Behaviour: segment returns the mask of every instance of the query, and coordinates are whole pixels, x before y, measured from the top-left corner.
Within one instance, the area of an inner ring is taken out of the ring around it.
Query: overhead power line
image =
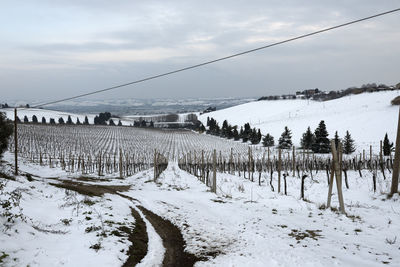
[[[31,108],[36,108],[58,103],[100,93],[113,90],[135,84],[155,79],[174,74],[188,70],[200,67],[236,57],[279,45],[297,40],[322,33],[354,24],[360,22],[372,19],[378,17],[386,15],[392,13],[400,11],[400,8],[397,8],[381,13],[348,22],[327,28],[294,37],[267,45],[248,50],[227,56],[208,61],[194,65],[159,74],[151,76],[130,82],[86,93],[49,102],[36,105]]]

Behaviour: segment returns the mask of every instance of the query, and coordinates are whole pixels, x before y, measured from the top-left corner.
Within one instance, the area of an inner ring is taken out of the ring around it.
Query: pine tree
[[[111,119],[109,119],[109,125],[111,126],[115,126],[115,124],[113,120]]]
[[[83,125],[84,124],[85,125],[89,125],[88,117],[86,115],[85,117]]]
[[[65,124],[64,120],[61,116],[58,121],[59,124]]]
[[[55,124],[55,119],[54,118],[50,118],[49,124],[50,123],[51,124]]]
[[[223,137],[227,137],[228,133],[227,134],[228,124],[227,120],[224,120],[223,123],[221,130],[221,136]]]
[[[9,141],[9,137],[10,137],[13,131],[13,128],[11,123],[7,120],[5,115],[4,113],[0,113],[0,157],[1,159],[2,155],[7,149]]]
[[[119,120],[118,125],[118,126],[122,126],[122,124],[121,120]]]
[[[29,121],[27,116],[25,114],[24,119],[24,123],[28,123]]]
[[[42,117],[42,124],[46,124],[46,118],[44,117]]]
[[[252,144],[257,144],[261,141],[258,138],[258,133],[256,129],[257,128],[253,128],[253,129],[250,135],[250,140]]]
[[[67,123],[65,124],[72,125],[73,124],[71,116],[69,115],[67,119]]]
[[[33,115],[32,118],[32,123],[38,123],[38,120],[36,115]]]
[[[80,123],[79,117],[77,117],[76,124],[77,125],[81,125],[81,121]]]
[[[383,145],[383,153],[385,156],[389,156],[391,152],[393,149],[393,141],[392,143],[389,141],[387,133],[386,133],[384,138]]]
[[[274,137],[272,136],[268,133],[263,139],[263,146],[268,147],[274,146]]]
[[[343,141],[343,153],[348,154],[350,154],[354,152],[355,150],[354,140],[352,138],[349,132],[347,131],[346,130],[346,134]]]
[[[238,133],[236,126],[233,131],[233,138],[236,142],[237,141],[240,139],[239,131]]]
[[[281,135],[281,136],[278,141],[279,145],[279,148],[284,149],[288,149],[292,147],[292,143],[291,136],[292,138],[291,132],[286,125],[284,131]]]
[[[335,134],[334,139],[336,150],[338,148],[339,144],[341,141],[341,140],[338,135],[338,133],[336,130]]]
[[[314,153],[329,153],[330,151],[330,142],[328,138],[327,138],[329,134],[327,133],[325,122],[322,120],[319,124],[319,125],[315,131],[315,142],[312,146],[312,149]]]
[[[303,149],[311,149],[312,147],[312,145],[315,141],[315,137],[310,128],[311,127],[308,127],[306,132],[304,134],[303,132],[302,138],[300,142]]]

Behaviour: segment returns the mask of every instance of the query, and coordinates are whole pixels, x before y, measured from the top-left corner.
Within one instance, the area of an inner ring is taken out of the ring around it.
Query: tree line
[[[259,144],[262,140],[262,146],[269,147],[275,146],[275,138],[269,133],[262,135],[260,129],[255,128],[251,128],[250,123],[245,123],[238,132],[238,125],[233,126],[226,120],[223,121],[222,127],[220,127],[217,121],[213,118],[207,117],[207,128],[206,133],[224,138],[231,139],[238,141],[240,140],[245,143],[250,141],[254,145]],[[300,148],[313,151],[315,153],[331,153],[330,139],[328,138],[329,134],[326,127],[325,121],[321,120],[316,129],[313,132],[309,126],[303,134],[300,141]],[[343,145],[343,152],[346,154],[352,154],[355,150],[355,142],[349,131],[346,131],[344,138],[340,138],[336,130],[334,138],[337,147],[340,141]],[[277,147],[283,149],[289,149],[293,146],[291,130],[286,125],[278,141]],[[387,134],[386,133],[383,143],[383,151],[385,156],[390,155],[390,152],[393,151],[393,143],[389,141]]]

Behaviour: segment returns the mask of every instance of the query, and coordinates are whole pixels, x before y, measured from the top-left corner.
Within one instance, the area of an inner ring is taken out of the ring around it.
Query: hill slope
[[[400,91],[383,91],[385,92],[366,93],[358,95],[353,95],[325,102],[320,102],[304,100],[292,100],[262,101],[252,102],[221,110],[201,115],[199,119],[206,125],[207,117],[216,119],[220,126],[225,119],[231,124],[241,126],[245,123],[249,122],[252,127],[260,128],[262,134],[271,133],[277,142],[285,126],[289,127],[293,134],[292,139],[294,144],[298,147],[302,135],[309,125],[313,131],[321,120],[325,120],[330,137],[332,139],[336,130],[341,138],[347,129],[356,141],[357,148],[363,148],[373,145],[374,149],[379,148],[379,140],[382,140],[387,131],[390,140],[394,141],[397,127],[398,111],[398,107],[390,104],[391,100],[400,94]]]

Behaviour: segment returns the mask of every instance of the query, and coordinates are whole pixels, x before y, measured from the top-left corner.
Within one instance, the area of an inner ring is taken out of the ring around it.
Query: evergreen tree
[[[302,138],[300,142],[303,149],[311,149],[312,147],[312,145],[315,141],[315,137],[310,128],[309,126],[304,134],[303,132]]]
[[[203,133],[207,130],[206,129],[205,127],[202,123],[199,129],[199,132],[202,133]]]
[[[42,124],[46,124],[46,118],[44,117],[42,117]]]
[[[339,144],[341,141],[338,135],[338,134],[337,130],[335,133],[334,140],[336,149],[338,149]]]
[[[2,155],[7,149],[9,141],[9,137],[10,137],[13,131],[13,128],[11,123],[7,120],[5,115],[4,113],[0,113],[0,157],[1,159]]]
[[[233,139],[236,141],[240,140],[239,131],[238,133],[236,126],[233,130]]]
[[[77,125],[81,125],[81,121],[80,123],[79,117],[77,117],[76,124]]]
[[[257,134],[257,138],[258,142],[256,143],[260,143],[262,138],[262,135],[260,129],[258,129]]]
[[[84,123],[82,124],[86,125],[89,125],[89,121],[87,116],[85,116]]]
[[[119,120],[118,125],[118,126],[122,126],[122,124],[121,120]]]
[[[55,119],[54,118],[50,118],[50,122],[49,123],[51,124],[55,124]]]
[[[258,144],[260,141],[258,137],[258,133],[256,129],[257,128],[253,128],[253,129],[250,135],[250,140],[252,144]]]
[[[67,119],[67,123],[65,124],[72,125],[73,124],[71,116],[69,115]]]
[[[281,136],[278,141],[279,145],[279,148],[284,149],[290,149],[292,147],[291,132],[286,125],[284,131],[281,135]]]
[[[343,153],[348,154],[350,154],[354,152],[355,150],[354,140],[352,138],[349,132],[347,131],[346,130],[346,134],[343,141]]]
[[[312,149],[314,153],[329,153],[330,151],[330,142],[328,138],[327,138],[329,134],[328,134],[325,123],[322,119],[315,131],[315,142],[312,146]]]
[[[59,124],[65,124],[64,120],[61,116],[58,121]]]
[[[32,123],[38,123],[38,120],[35,114],[34,116],[33,114],[32,119]]]
[[[29,123],[28,117],[25,115],[24,118],[24,123]]]
[[[221,136],[223,137],[227,137],[228,135],[228,124],[227,120],[224,120],[223,123],[221,130]]]
[[[389,156],[391,152],[393,149],[393,141],[392,143],[389,141],[387,133],[386,133],[384,138],[383,145],[383,153],[385,156]]]
[[[17,123],[21,123],[21,121],[19,117],[18,116],[16,117]]]
[[[96,115],[94,118],[94,125],[96,125],[100,124],[99,117]]]
[[[268,147],[274,146],[274,137],[272,136],[268,133],[263,139],[263,146]]]
[[[241,126],[239,134],[239,138],[243,138],[244,131],[242,126]]]
[[[109,125],[111,126],[115,126],[115,124],[113,120],[111,119],[109,119]]]

